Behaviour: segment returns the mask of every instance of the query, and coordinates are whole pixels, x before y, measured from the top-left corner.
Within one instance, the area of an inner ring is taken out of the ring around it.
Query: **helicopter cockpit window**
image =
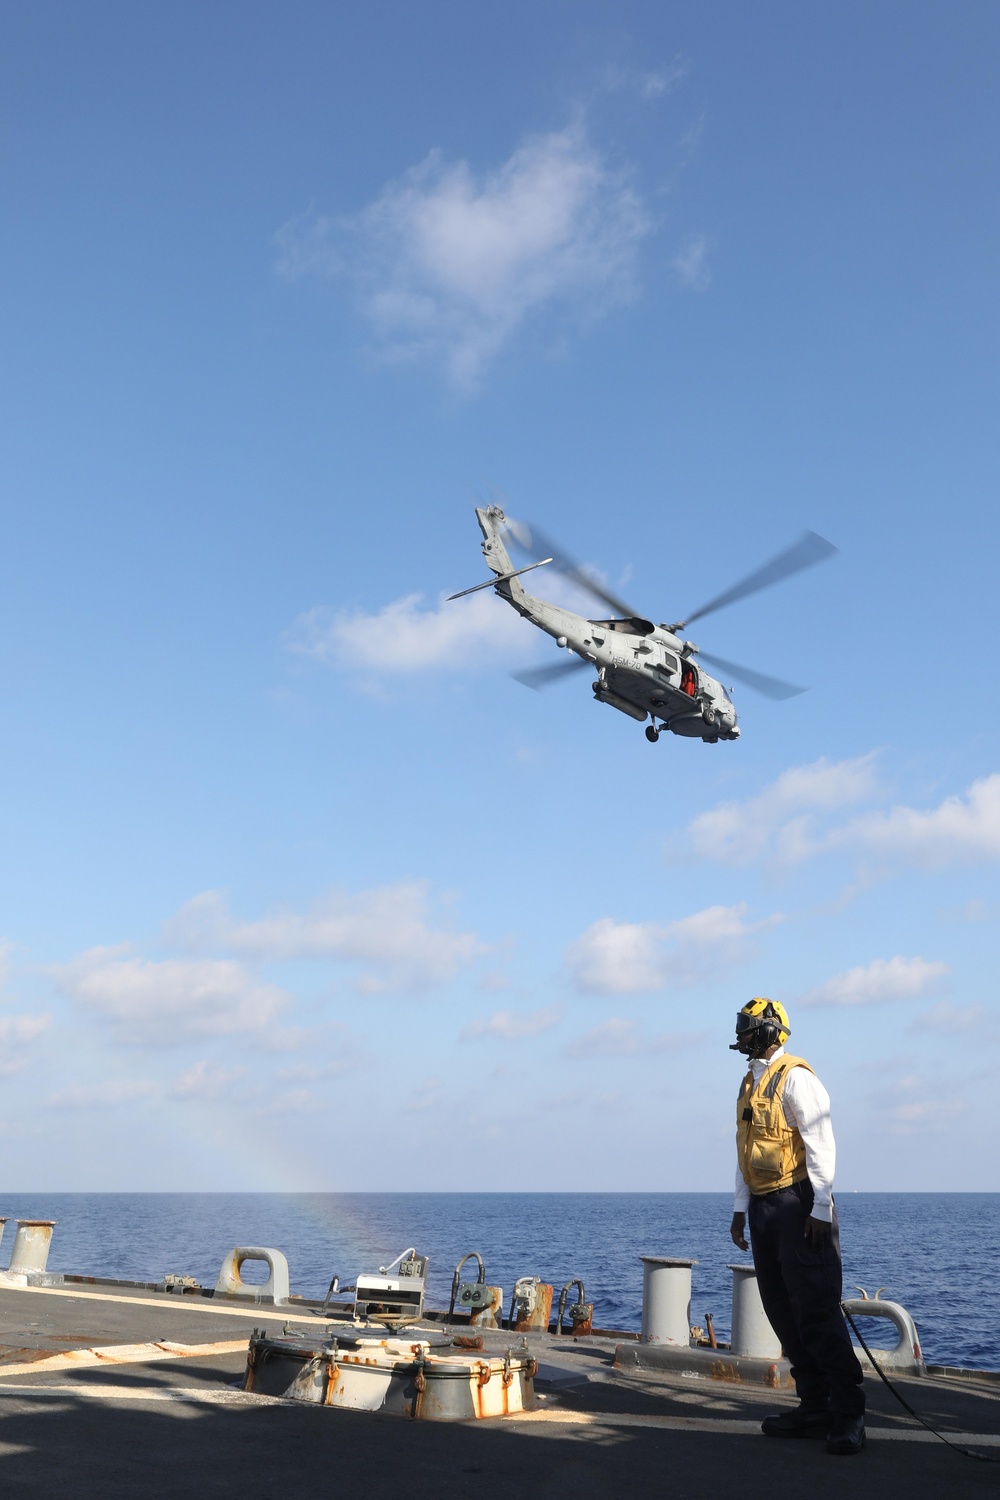
[[[646,636],[652,633],[655,627],[652,622],[636,617],[629,618],[589,621],[592,625],[603,627],[609,631],[631,635]]]

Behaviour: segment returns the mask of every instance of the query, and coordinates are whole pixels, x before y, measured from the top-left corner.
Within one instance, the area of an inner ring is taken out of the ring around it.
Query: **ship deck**
[[[242,1392],[247,1340],[253,1327],[321,1333],[324,1324],[304,1306],[302,1314],[105,1283],[99,1286],[0,1288],[0,1472],[8,1495],[78,1497],[266,1496],[337,1489],[408,1500],[472,1496],[479,1500],[526,1492],[551,1500],[611,1500],[627,1488],[699,1499],[731,1491],[749,1495],[796,1494],[863,1499],[906,1491],[910,1498],[978,1496],[1000,1490],[1000,1468],[959,1456],[913,1422],[874,1377],[868,1381],[869,1445],[857,1458],[831,1458],[820,1443],[766,1440],[759,1432],[760,1417],[795,1402],[784,1392],[644,1369],[614,1369],[615,1339],[527,1335],[538,1364],[538,1410],[518,1417],[442,1424],[325,1408]],[[1000,1460],[1000,1378],[938,1375],[896,1381],[911,1405],[950,1436]],[[505,1349],[511,1334],[486,1335],[486,1348]]]

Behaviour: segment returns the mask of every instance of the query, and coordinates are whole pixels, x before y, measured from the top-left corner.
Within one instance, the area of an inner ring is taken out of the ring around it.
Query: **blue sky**
[[[997,399],[996,8],[983,4],[671,4],[339,5],[40,3],[7,12],[2,62],[4,531],[0,557],[0,682],[2,686],[0,1109],[13,1188],[728,1188],[732,1177],[733,1011],[754,993],[777,996],[834,1099],[843,1189],[1000,1188],[993,1093],[1000,1055],[994,936],[1000,907],[1000,721],[996,699]],[[714,746],[644,735],[578,682],[532,695],[508,673],[546,657],[546,642],[489,592],[446,606],[443,597],[484,577],[473,504],[489,495],[542,524],[657,620],[679,617],[812,527],[841,548],[835,561],[698,625],[700,645],[813,688],[778,705],[737,692],[743,740]]]

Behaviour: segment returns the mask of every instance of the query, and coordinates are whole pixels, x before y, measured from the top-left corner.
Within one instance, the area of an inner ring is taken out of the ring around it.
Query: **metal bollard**
[[[842,1310],[855,1318],[877,1317],[886,1319],[894,1325],[897,1335],[896,1345],[891,1351],[877,1346],[872,1351],[880,1367],[922,1376],[926,1371],[917,1330],[911,1315],[899,1303],[866,1298],[842,1301]],[[864,1367],[870,1363],[860,1347],[856,1352]]]
[[[58,1221],[19,1219],[8,1269],[12,1273],[45,1272],[54,1225]]]
[[[726,1267],[733,1272],[732,1321],[731,1352],[735,1355],[742,1355],[772,1360],[781,1358],[781,1343],[767,1319],[761,1301],[755,1269],[752,1265],[733,1264]]]
[[[642,1318],[640,1342],[647,1344],[668,1344],[688,1347],[690,1341],[691,1267],[698,1262],[692,1260],[647,1256],[639,1256],[644,1268]]]

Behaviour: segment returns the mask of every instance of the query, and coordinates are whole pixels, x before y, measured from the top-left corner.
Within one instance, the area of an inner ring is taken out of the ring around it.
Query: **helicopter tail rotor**
[[[533,558],[547,557],[557,571],[581,589],[611,609],[614,613],[626,618],[636,617],[636,611],[612,592],[584,566],[578,563],[538,527],[533,524],[505,517],[505,529],[518,548]]]

